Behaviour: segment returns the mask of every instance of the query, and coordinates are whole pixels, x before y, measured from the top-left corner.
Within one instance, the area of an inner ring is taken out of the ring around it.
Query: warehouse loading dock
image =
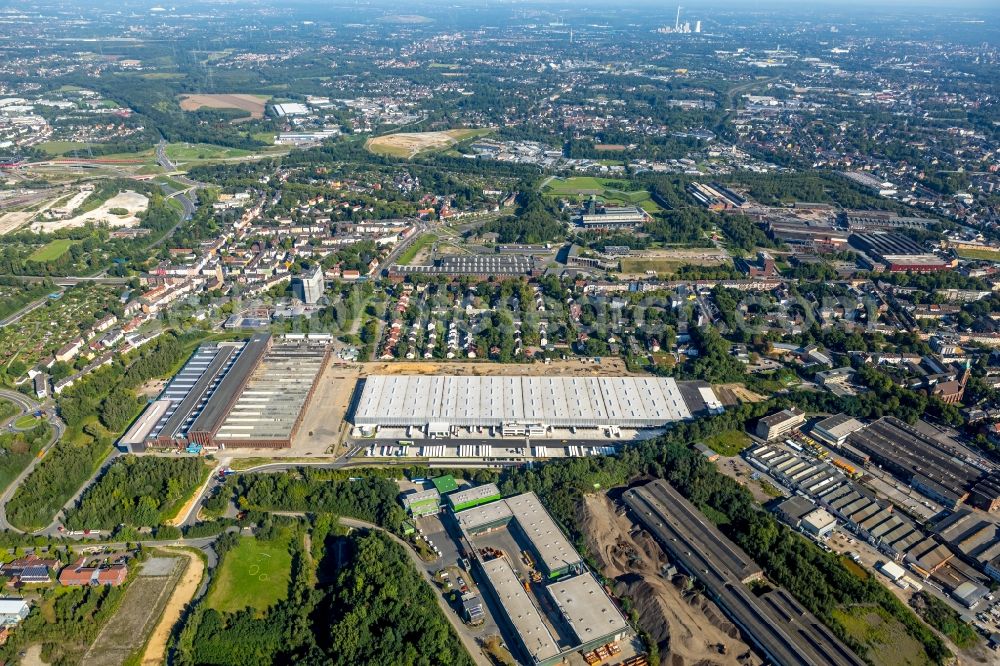
[[[384,427],[428,428],[433,434],[446,435],[460,428],[494,428],[509,432],[540,434],[552,428],[654,428],[689,419],[696,415],[717,412],[720,404],[709,386],[696,382],[677,382],[671,378],[645,377],[608,377],[460,376],[372,375],[366,379],[353,415],[354,424],[369,431]]]
[[[516,646],[526,662],[535,666],[553,666],[564,662],[576,652],[586,652],[632,637],[632,630],[618,609],[534,493],[525,493],[458,512],[455,516],[464,538],[471,546],[475,561],[489,584],[481,588],[488,590],[502,612],[498,615],[516,639]]]
[[[658,480],[627,491],[622,497],[634,514],[659,541],[673,561],[699,580],[727,615],[768,659],[782,666],[861,666],[865,663],[841,642],[814,616],[804,608],[782,587],[757,597],[745,584],[762,577],[761,571],[748,555],[719,532],[697,509],[666,482]]]

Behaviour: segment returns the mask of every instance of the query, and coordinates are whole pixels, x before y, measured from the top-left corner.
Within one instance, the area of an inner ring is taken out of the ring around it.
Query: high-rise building
[[[694,32],[697,33],[701,33],[701,21],[699,20],[695,22],[695,27]]]
[[[293,295],[305,304],[316,304],[324,292],[324,276],[321,267],[316,266],[297,276],[292,279],[292,285]]]

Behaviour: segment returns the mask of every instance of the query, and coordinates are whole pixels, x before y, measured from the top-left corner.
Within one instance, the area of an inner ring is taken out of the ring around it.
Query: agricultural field
[[[248,111],[253,119],[259,119],[263,117],[267,101],[271,98],[265,95],[239,94],[194,94],[183,96],[179,103],[181,109],[187,111],[195,111],[203,108],[216,109],[234,109]]]
[[[292,558],[290,548],[294,530],[284,529],[273,539],[266,541],[245,537],[241,539],[239,545],[227,553],[217,574],[217,579],[206,600],[209,607],[221,612],[233,612],[252,607],[261,613],[286,596],[291,573]]]
[[[486,134],[491,130],[485,129],[455,129],[438,132],[406,133],[391,134],[370,139],[365,144],[369,151],[378,154],[394,157],[411,158],[422,152],[444,150],[461,141]]]
[[[663,208],[652,200],[650,192],[645,189],[631,190],[627,189],[629,181],[620,179],[584,176],[565,178],[555,178],[549,181],[542,189],[543,195],[557,196],[577,201],[582,201],[594,196],[608,204],[615,205],[633,205],[642,207],[646,212],[651,214],[662,212]]]
[[[68,251],[75,241],[68,239],[56,239],[32,252],[28,257],[28,261],[46,262],[55,260],[59,258]]]
[[[172,592],[184,570],[186,562],[178,557],[153,557],[142,563],[139,573],[131,583],[114,617],[103,627],[84,657],[83,663],[93,666],[120,666],[133,654],[141,650],[163,611]]]

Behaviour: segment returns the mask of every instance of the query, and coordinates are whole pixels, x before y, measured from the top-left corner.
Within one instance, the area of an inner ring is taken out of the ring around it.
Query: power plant
[[[675,22],[673,27],[665,26],[656,31],[662,34],[668,34],[679,33],[684,34],[701,33],[701,20],[696,20],[693,26],[689,20],[681,24],[681,14],[683,7],[678,5],[675,18]]]

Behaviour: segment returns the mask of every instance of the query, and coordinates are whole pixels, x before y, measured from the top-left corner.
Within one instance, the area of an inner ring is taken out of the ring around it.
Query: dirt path
[[[740,638],[738,629],[728,621],[715,604],[700,595],[690,593],[659,574],[667,558],[653,538],[645,531],[635,528],[626,516],[616,514],[613,504],[604,494],[586,495],[579,517],[581,526],[588,536],[587,546],[600,565],[604,574],[616,580],[615,594],[631,598],[641,618],[640,624],[659,644],[662,665],[674,666],[745,666],[760,664],[760,660]]]
[[[165,661],[167,643],[173,626],[180,618],[185,605],[192,599],[200,584],[204,571],[204,562],[195,554],[183,549],[175,548],[164,548],[172,553],[186,557],[190,560],[180,580],[170,597],[158,623],[151,634],[141,661],[142,666],[157,666]]]

